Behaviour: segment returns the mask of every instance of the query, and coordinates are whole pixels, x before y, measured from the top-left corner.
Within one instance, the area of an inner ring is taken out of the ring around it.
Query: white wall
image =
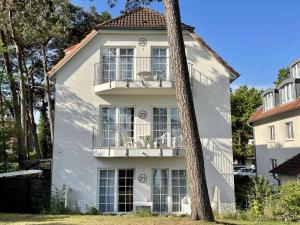
[[[256,149],[257,171],[258,174],[267,177],[272,183],[278,183],[272,176],[269,172],[272,169],[271,164],[271,159],[277,159],[277,165],[281,164],[287,160],[300,153],[300,141],[299,137],[300,133],[300,119],[299,110],[297,111],[289,112],[266,119],[259,122],[254,123],[254,128]],[[285,127],[285,123],[293,121],[294,139],[292,140],[286,140]],[[269,133],[268,126],[274,126],[275,132],[275,141],[269,141]]]
[[[97,204],[97,168],[125,168],[135,168],[140,171],[144,170],[149,174],[151,168],[185,168],[184,158],[144,158],[140,159],[126,158],[115,158],[107,159],[92,157],[92,127],[97,125],[99,116],[99,105],[127,105],[134,106],[138,109],[147,109],[150,113],[153,106],[176,106],[175,96],[125,96],[113,95],[98,96],[93,92],[94,64],[100,61],[100,49],[104,46],[120,46],[135,47],[137,56],[150,56],[150,46],[168,46],[166,34],[162,32],[153,35],[150,31],[129,33],[109,34],[99,34],[93,39],[60,70],[56,76],[55,130],[53,160],[53,186],[60,188],[65,184],[73,189],[73,202],[83,199],[95,205]],[[194,65],[195,73],[193,81],[193,92],[199,130],[203,145],[208,187],[212,199],[216,185],[221,191],[220,198],[222,203],[231,203],[235,201],[234,194],[232,159],[229,76],[224,67],[214,58],[197,42],[190,35],[185,35],[187,55],[188,61]],[[149,198],[149,186],[141,184],[141,189],[135,195],[136,200]],[[142,37],[148,39],[148,45],[143,49],[137,45],[138,39]]]

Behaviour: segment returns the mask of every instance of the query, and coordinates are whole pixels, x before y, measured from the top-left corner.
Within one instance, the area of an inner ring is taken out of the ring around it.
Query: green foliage
[[[261,98],[261,91],[254,88],[250,88],[245,85],[239,87],[231,93],[231,114],[233,135],[232,136],[233,140],[233,144],[234,158],[236,159],[243,160],[247,157],[253,156],[253,146],[248,145],[248,141],[253,138],[253,133],[252,128],[248,126],[248,121],[250,117],[262,103]]]
[[[88,207],[87,212],[84,214],[89,215],[99,215],[100,213],[98,209],[96,207],[92,206],[93,207]]]
[[[277,86],[278,85],[283,81],[289,77],[288,71],[290,70],[287,68],[281,68],[278,72],[277,76],[277,80],[273,83]]]
[[[153,214],[149,208],[141,208],[143,209],[139,209],[138,212],[137,210],[135,214],[140,217],[150,217],[155,215],[157,214]]]
[[[237,175],[235,176],[234,177],[235,189],[236,205],[237,209],[246,209],[248,206],[248,197],[251,186],[253,183],[249,177],[247,176],[241,176]]]
[[[60,190],[56,188],[55,189],[51,194],[50,206],[49,211],[50,214],[66,214],[70,213],[70,210],[65,207],[65,192],[66,188],[64,185],[61,190]]]
[[[278,191],[274,197],[269,209],[271,211],[271,215],[273,215],[278,218],[282,218],[286,220],[289,220],[300,219],[300,183],[286,183],[279,187]]]
[[[37,129],[38,141],[39,146],[44,158],[48,158],[51,157],[51,148],[52,150],[51,140],[50,129],[48,120],[45,108],[42,108],[41,111],[40,117]]]
[[[252,180],[253,183],[249,193],[250,207],[250,211],[253,216],[257,218],[261,217],[264,213],[264,209],[270,204],[273,196],[273,188],[269,181],[264,177],[260,176],[258,176]]]

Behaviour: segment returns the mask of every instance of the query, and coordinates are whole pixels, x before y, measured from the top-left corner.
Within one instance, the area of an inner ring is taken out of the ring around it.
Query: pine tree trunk
[[[43,58],[42,63],[43,61],[43,67],[44,75],[46,82],[46,95],[48,106],[48,114],[50,129],[51,139],[52,144],[54,140],[54,126],[53,111],[51,95],[50,88],[50,82],[49,77],[47,74],[47,58],[44,46],[42,44],[41,49]]]
[[[4,64],[5,70],[8,77],[9,87],[12,98],[12,104],[14,112],[13,116],[15,120],[16,133],[17,141],[17,148],[18,162],[22,161],[26,159],[26,155],[24,151],[24,144],[23,140],[24,140],[22,128],[21,123],[21,119],[20,108],[17,91],[15,80],[13,75],[12,66],[9,57],[8,52],[5,51],[1,54],[3,54]],[[3,30],[0,30],[1,41],[3,44],[3,48],[7,48],[8,45],[6,39],[5,34]]]
[[[209,198],[206,180],[202,147],[199,135],[190,83],[184,43],[182,33],[179,6],[178,0],[164,0],[164,6],[165,6],[167,30],[168,35],[172,70],[175,80],[176,96],[179,112],[182,132],[186,154],[186,165],[191,203],[192,217],[193,220],[199,220],[214,221],[214,217],[212,211]]]
[[[41,158],[42,156],[39,146],[37,132],[37,127],[35,122],[33,104],[33,90],[32,92],[34,85],[34,79],[32,73],[29,74],[25,66],[26,73],[29,81],[28,90],[28,114],[29,118],[28,118],[33,140],[35,145],[35,149],[37,157],[37,158]]]

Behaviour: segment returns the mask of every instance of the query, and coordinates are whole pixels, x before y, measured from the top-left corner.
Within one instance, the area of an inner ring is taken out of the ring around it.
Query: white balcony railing
[[[127,123],[121,124],[109,123],[105,123],[107,124],[102,124],[98,127],[93,127],[93,143],[92,145],[93,149],[109,149],[122,150],[145,149],[182,149],[183,145],[181,132],[179,124],[156,123],[150,124],[141,124]]]

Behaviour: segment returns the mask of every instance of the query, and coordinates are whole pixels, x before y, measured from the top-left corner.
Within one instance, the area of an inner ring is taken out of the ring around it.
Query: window
[[[294,65],[291,69],[291,73],[292,77],[296,78],[300,78],[300,63],[298,63]]]
[[[123,80],[133,80],[133,58],[134,53],[133,49],[120,49],[120,79]]]
[[[115,185],[115,171],[113,170],[100,170],[99,189],[99,208],[100,212],[104,213],[109,212],[114,212],[114,205]]]
[[[280,89],[281,97],[281,103],[285,103],[290,101],[294,99],[295,98],[294,89],[294,84],[292,83],[288,84],[287,84]]]
[[[271,163],[271,169],[275,169],[273,168],[277,167],[277,159],[270,159]]]
[[[121,212],[129,212],[133,210],[133,177],[134,171],[131,169],[128,169],[124,170],[119,170],[118,173],[118,211]]]
[[[127,142],[131,142],[133,138],[134,128],[134,107],[124,107],[120,108],[114,107],[102,107],[101,110],[101,147],[109,147],[124,146]]]
[[[183,198],[186,196],[187,192],[187,185],[186,170],[172,170],[172,211],[174,212],[178,212],[182,211],[182,205],[181,203]]]
[[[133,80],[134,64],[134,49],[130,48],[105,48],[104,50],[103,48],[102,59],[103,81],[106,82],[113,80]]]
[[[103,78],[104,82],[107,82],[111,80],[115,80],[116,76],[116,49],[114,48],[106,48],[108,49],[103,49],[102,59],[103,65]]]
[[[292,122],[289,122],[285,124],[285,130],[286,136],[286,140],[290,140],[294,139],[293,124]]]
[[[269,141],[274,141],[275,139],[275,130],[274,126],[270,126],[268,127],[269,131]]]
[[[165,48],[153,48],[152,51],[152,79],[155,80],[166,80],[168,77],[168,66],[167,49]]]
[[[152,191],[153,207],[153,211],[156,212],[167,212],[168,210],[168,170],[164,169],[154,169],[153,172],[153,180]]]
[[[167,108],[153,108],[153,136],[156,149],[157,148],[167,147],[167,133],[168,119]]]
[[[182,138],[180,126],[180,122],[179,118],[178,109],[176,108],[172,108],[170,109],[171,113],[171,131],[172,147],[175,148],[181,147]]]
[[[269,93],[265,95],[263,99],[264,109],[265,110],[267,110],[274,107],[275,103],[274,105],[274,93]]]

